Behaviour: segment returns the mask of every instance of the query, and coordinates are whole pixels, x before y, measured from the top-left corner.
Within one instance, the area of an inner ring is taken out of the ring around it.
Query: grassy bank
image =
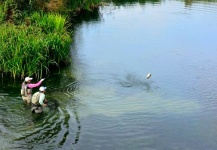
[[[71,31],[68,31],[68,27],[69,25],[67,16],[72,12],[78,12],[82,10],[90,10],[98,5],[98,0],[49,0],[45,1],[39,0],[10,0],[2,1],[0,0],[0,41],[1,45],[0,50],[0,72],[4,75],[9,75],[14,78],[23,78],[26,76],[33,76],[40,78],[45,74],[49,72],[49,68],[54,65],[59,66],[59,64],[66,64],[70,63],[70,45],[72,41],[71,35]]]
[[[69,54],[69,48],[71,41],[71,37],[66,33],[57,32],[53,33],[51,32],[47,34],[43,32],[41,28],[34,26],[18,25],[20,26],[4,24],[0,26],[1,37],[0,35],[0,43],[2,43],[0,49],[0,71],[12,75],[14,79],[19,76],[22,77],[29,75],[33,75],[37,77],[42,77],[42,70],[47,70],[51,64],[57,64],[61,62],[68,63],[66,60],[71,60],[68,58]]]
[[[25,76],[35,76],[39,78],[41,77],[43,72],[49,72],[49,66],[53,65],[57,65],[62,62],[66,64],[69,63],[70,58],[69,58],[71,38],[70,35],[65,26],[66,24],[66,17],[56,14],[47,14],[35,12],[29,16],[28,20],[29,24],[25,22],[22,24],[16,25],[12,23],[8,23],[6,22],[0,25],[0,34],[1,32],[0,41],[1,45],[0,50],[0,71],[5,74],[10,75],[14,78],[19,77],[23,78]]]

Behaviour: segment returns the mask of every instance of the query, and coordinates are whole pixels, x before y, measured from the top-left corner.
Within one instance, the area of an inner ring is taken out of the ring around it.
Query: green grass
[[[3,6],[0,2],[0,24],[4,21],[5,13],[3,7]]]
[[[1,42],[0,51],[0,72],[6,74],[11,75],[14,79],[18,77],[22,78],[26,76],[34,76],[38,78],[42,77],[43,73],[49,72],[50,65],[57,65],[57,66],[61,63],[69,63],[70,58],[70,45],[72,41],[71,35],[68,31],[68,24],[66,15],[77,11],[90,10],[98,6],[100,0],[64,0],[54,1],[56,0],[45,1],[44,0],[42,4],[40,0],[34,0],[30,1],[26,0],[0,0],[0,44]],[[60,13],[54,10],[60,10]],[[62,4],[61,6],[56,4]],[[49,10],[52,12],[47,12]]]
[[[34,12],[30,17],[31,22],[36,26],[42,28],[43,31],[47,33],[52,32],[65,32],[67,28],[65,27],[67,23],[66,18],[65,16],[58,14],[54,14],[50,13],[46,14],[38,12]]]
[[[19,25],[19,26],[3,24],[0,27],[1,36],[0,34],[0,43],[2,43],[0,49],[0,71],[2,72],[11,74],[13,78],[19,77],[30,76],[35,76],[39,78],[42,76],[43,71],[48,69],[51,64],[58,64],[61,62],[68,63],[67,60],[69,60],[69,49],[71,41],[71,37],[68,33],[56,32],[44,33],[41,28],[33,26]]]

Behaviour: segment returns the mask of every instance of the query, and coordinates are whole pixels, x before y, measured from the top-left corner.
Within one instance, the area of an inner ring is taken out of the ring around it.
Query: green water
[[[47,98],[52,102],[55,98],[59,103],[59,108],[52,110],[46,107],[43,115],[31,114],[29,106],[24,105],[19,94],[21,81],[9,81],[6,76],[1,82],[0,93],[0,138],[1,149],[39,149],[102,150],[187,150],[215,150],[217,146],[217,104],[216,100],[217,70],[217,46],[216,42],[217,36],[217,1],[178,1],[174,0],[158,1],[117,1],[101,8],[97,11],[76,22],[73,41],[71,48],[72,64],[58,71],[47,76],[43,84],[48,87],[47,92]],[[149,71],[152,75],[150,79],[145,79]]]

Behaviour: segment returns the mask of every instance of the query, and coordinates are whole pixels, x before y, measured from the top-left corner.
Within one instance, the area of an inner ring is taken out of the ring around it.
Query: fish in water
[[[147,79],[149,79],[151,77],[151,73],[148,73],[147,75]]]

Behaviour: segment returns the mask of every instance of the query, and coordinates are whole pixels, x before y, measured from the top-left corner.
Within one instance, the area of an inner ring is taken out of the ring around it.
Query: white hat
[[[46,87],[42,86],[38,89],[41,91],[45,91],[46,89]]]
[[[26,82],[33,79],[34,78],[26,77],[25,80]]]

